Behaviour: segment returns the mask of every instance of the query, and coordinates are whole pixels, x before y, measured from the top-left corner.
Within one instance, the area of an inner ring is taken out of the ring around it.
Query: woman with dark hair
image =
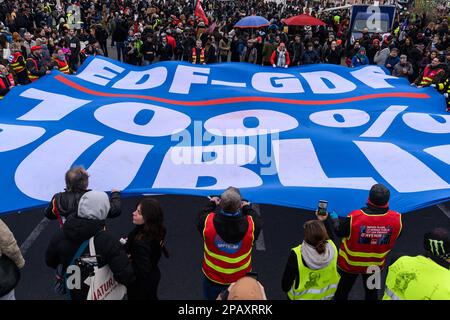
[[[304,240],[299,246],[292,248],[282,279],[282,289],[287,295],[290,300],[330,300],[334,297],[340,278],[337,268],[338,251],[336,245],[330,240],[325,226],[323,222],[318,220],[311,220],[304,223]]]
[[[169,255],[164,243],[166,233],[166,229],[164,225],[164,219],[163,212],[158,201],[149,198],[141,200],[133,214],[133,224],[137,226],[129,233],[125,248],[127,253],[131,261],[136,277],[136,281],[128,287],[128,300],[158,300],[157,291],[161,276],[158,265],[162,252],[167,259]]]

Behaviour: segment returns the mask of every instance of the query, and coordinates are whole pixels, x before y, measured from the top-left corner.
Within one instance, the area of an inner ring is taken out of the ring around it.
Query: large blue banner
[[[372,66],[353,69],[325,64],[285,69],[257,66],[241,63],[231,63],[203,66],[174,62],[159,63],[144,68],[131,66],[103,58],[89,58],[76,75],[67,76],[55,71],[31,85],[14,88],[0,104],[0,149],[1,175],[0,212],[4,213],[47,204],[53,194],[64,189],[64,173],[73,165],[83,165],[90,173],[90,188],[108,191],[115,187],[130,195],[152,193],[202,195],[217,194],[229,186],[240,187],[244,197],[256,202],[310,209],[315,209],[319,199],[329,200],[329,207],[342,215],[365,204],[370,187],[376,183],[384,183],[391,191],[390,207],[403,213],[447,200],[450,196],[450,115],[445,113],[444,100],[433,88],[416,89],[405,80],[389,76],[382,67]]]

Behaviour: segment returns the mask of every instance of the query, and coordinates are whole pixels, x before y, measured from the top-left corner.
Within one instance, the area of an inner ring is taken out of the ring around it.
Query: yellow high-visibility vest
[[[385,293],[382,300],[450,300],[450,270],[439,265],[427,257],[421,256],[412,257],[410,256],[403,256],[390,266],[386,281]]]
[[[303,264],[301,252],[301,245],[298,246],[292,249],[297,257],[299,276],[299,283],[297,288],[295,288],[295,282],[288,293],[288,297],[292,300],[330,300],[334,297],[340,278],[337,268],[338,251],[332,240],[327,241],[332,245],[334,252],[333,258],[329,265],[322,269],[316,270],[310,269]]]

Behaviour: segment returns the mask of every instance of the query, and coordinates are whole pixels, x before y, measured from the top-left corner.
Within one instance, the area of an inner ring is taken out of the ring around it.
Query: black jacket
[[[75,216],[71,216],[64,225],[62,229],[58,230],[51,240],[46,252],[46,265],[55,269],[61,264],[64,270],[66,270],[78,249],[83,242],[95,236],[94,244],[95,244],[96,253],[99,257],[97,259],[99,268],[109,265],[116,281],[124,285],[128,285],[135,281],[135,276],[131,265],[125,252],[118,241],[108,231],[104,231],[105,224],[105,220],[91,220],[79,218]],[[89,288],[84,282],[88,275],[82,269],[81,289],[75,289],[70,291],[73,300],[84,300],[86,299]],[[89,255],[89,247],[88,245],[83,254]]]
[[[63,217],[67,219],[70,215],[77,213],[78,209],[78,203],[83,194],[91,190],[82,190],[84,191],[72,192],[66,191],[58,193],[53,196],[51,201],[47,207],[44,212],[46,217],[51,220],[57,220],[56,210],[62,218]],[[121,213],[121,200],[119,192],[112,192],[110,200],[110,209],[108,213],[108,218],[113,218],[118,217]]]
[[[41,77],[45,75],[46,75],[46,71],[47,71],[43,62],[42,58],[31,54],[30,58],[26,60],[26,66],[27,70],[32,74],[30,75]]]
[[[157,300],[157,290],[161,275],[158,265],[161,255],[161,247],[158,241],[148,238],[137,239],[138,234],[142,227],[138,225],[128,236],[128,240],[125,246],[125,250],[130,256],[131,263],[136,276],[136,281],[131,284],[128,288],[128,296],[129,300]]]
[[[248,229],[248,222],[246,216],[250,215],[253,219],[255,229],[254,236],[254,240],[256,241],[262,229],[263,223],[261,217],[248,205],[242,208],[242,214],[237,216],[228,216],[220,213],[215,215],[213,222],[218,234],[225,242],[233,244],[240,242],[244,237]],[[204,228],[206,219],[209,214],[217,209],[215,203],[211,201],[208,205],[206,205],[198,215],[197,226],[198,231],[203,235]]]
[[[320,57],[318,53],[314,49],[310,51],[308,50],[304,51],[301,57],[301,64],[303,65],[319,63],[320,61]]]
[[[337,47],[334,51],[330,48],[328,48],[325,53],[325,60],[326,62],[332,64],[339,65],[341,64],[341,60],[342,54],[340,49],[338,48]]]

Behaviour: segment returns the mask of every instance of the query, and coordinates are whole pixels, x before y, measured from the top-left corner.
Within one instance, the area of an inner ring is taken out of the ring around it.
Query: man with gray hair
[[[204,255],[202,269],[204,276],[203,285],[204,297],[208,300],[215,300],[220,292],[227,289],[230,284],[235,282],[246,275],[252,270],[252,248],[262,229],[262,219],[251,206],[249,202],[242,198],[239,189],[233,187],[229,187],[224,191],[220,197],[216,196],[209,197],[210,201],[202,210],[198,216],[197,227],[203,238],[204,242]]]
[[[81,166],[77,166],[68,170],[65,175],[66,188],[65,188],[64,192],[60,192],[54,195],[44,212],[46,217],[51,220],[58,220],[61,227],[70,215],[76,214],[81,197],[87,192],[91,190],[88,189],[89,179],[89,175],[85,169]],[[118,217],[121,213],[121,202],[120,191],[112,188],[110,200],[110,207],[108,213],[108,218],[113,218]]]
[[[68,276],[71,274],[67,268],[74,265],[80,257],[90,255],[90,250],[88,245],[89,239],[94,238],[94,244],[98,260],[97,259],[99,269],[106,265],[110,267],[115,280],[119,283],[127,286],[135,281],[135,275],[130,261],[120,243],[106,227],[106,221],[110,208],[110,201],[108,196],[105,192],[99,191],[86,191],[79,200],[76,214],[69,216],[66,223],[55,233],[50,242],[46,251],[45,260],[48,267],[56,269],[60,272],[59,279],[63,279],[62,286],[69,291],[71,300],[86,300],[89,291],[89,287],[85,282],[91,271],[90,267],[81,265],[79,275],[81,278],[77,285],[68,287],[71,280],[64,281],[64,275]]]

